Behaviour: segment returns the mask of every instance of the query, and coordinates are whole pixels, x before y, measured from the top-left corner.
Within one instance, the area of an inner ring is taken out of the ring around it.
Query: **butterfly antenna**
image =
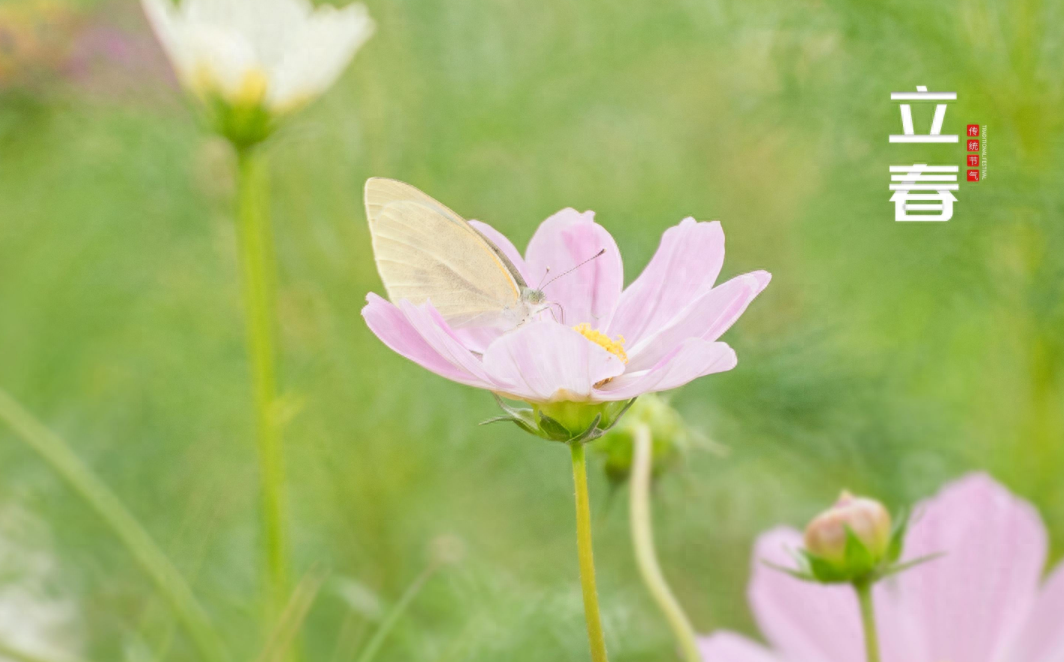
[[[543,290],[548,285],[560,278],[571,273],[579,268],[603,255],[607,251],[603,247],[599,252],[576,265],[564,272],[556,276],[540,286],[538,289]]]
[[[550,266],[547,266],[544,274],[540,282],[537,286],[536,290],[542,290],[543,285],[543,281],[549,276],[551,268]]]

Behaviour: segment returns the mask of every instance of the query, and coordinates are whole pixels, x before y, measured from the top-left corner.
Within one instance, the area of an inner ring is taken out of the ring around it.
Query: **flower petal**
[[[706,662],[781,662],[781,658],[772,653],[761,645],[735,633],[723,631],[699,639],[699,644],[702,660]]]
[[[706,341],[698,338],[691,338],[686,341],[671,354],[665,357],[656,365],[648,370],[635,373],[626,373],[597,389],[597,399],[608,400],[624,400],[649,392],[663,391],[679,387],[699,377],[710,374],[730,370],[735,367],[737,360],[735,353],[726,343]]]
[[[903,608],[919,626],[914,633],[914,659],[988,662],[1001,659],[1002,651],[1034,603],[1046,555],[1047,537],[1041,520],[1035,509],[984,474],[975,474],[954,482],[915,510],[914,521],[906,543],[906,558],[943,552],[946,556],[901,574],[898,579],[903,599]]]
[[[399,308],[375,294],[370,293],[367,297],[367,305],[362,309],[362,314],[372,332],[392,350],[427,369],[450,380],[472,386],[483,388],[493,388],[493,384],[443,356],[417,329]]]
[[[801,534],[791,529],[779,528],[762,535],[756,543],[753,564],[753,577],[749,592],[751,606],[764,635],[783,655],[784,659],[805,662],[853,662],[864,659],[863,634],[859,617],[859,608],[853,589],[847,586],[827,586],[806,582],[764,565],[764,560],[786,567],[795,567],[795,561],[786,550],[796,550],[802,546]]]
[[[307,0],[184,0],[180,4],[179,13],[190,26],[210,26],[243,36],[253,47],[260,61],[267,69],[284,58],[292,37],[298,28],[304,24],[313,11],[313,5]]]
[[[275,64],[271,72],[271,82],[267,102],[274,110],[283,111],[316,97],[328,89],[342,73],[356,52],[374,32],[374,25],[363,3],[352,3],[340,9],[327,5],[319,7],[302,21],[292,36],[283,58]]]
[[[490,345],[484,355],[484,365],[493,380],[514,385],[504,390],[507,395],[534,402],[543,402],[559,399],[575,400],[590,399],[594,383],[622,374],[625,366],[617,357],[570,328],[551,321],[530,322],[503,336]]]
[[[707,340],[716,340],[740,317],[750,303],[767,285],[772,277],[766,271],[756,271],[736,277],[711,290],[692,302],[665,327],[645,336],[628,349],[630,371],[647,369],[657,363],[689,338],[701,338]]]
[[[167,0],[142,0],[142,6],[159,41],[170,60],[177,76],[183,85],[197,93],[215,91],[227,97],[235,96],[247,76],[261,67],[253,45],[240,31],[228,26],[200,20],[197,13],[199,3],[187,2],[179,9]],[[206,90],[205,85],[216,89]]]
[[[640,276],[623,291],[609,330],[610,336],[623,335],[629,343],[635,344],[646,334],[665,326],[692,301],[711,289],[722,267],[724,258],[724,234],[719,222],[697,222],[692,218],[686,218],[680,224],[665,231],[658,249]]]
[[[441,356],[451,364],[474,376],[483,383],[490,384],[494,383],[481,361],[468,350],[440,314],[429,301],[418,307],[405,299],[398,302],[398,306],[409,322],[427,343]]]
[[[604,254],[544,287],[547,300],[561,304],[564,316],[563,322],[570,326],[586,322],[596,329],[608,327],[623,288],[623,267],[618,247],[610,234],[601,226],[594,223],[594,212],[579,213],[572,209],[564,209],[542,223],[529,243],[526,253],[527,272],[529,287],[537,287],[549,270],[552,277],[559,276],[605,249]]]
[[[1064,662],[1064,627],[1062,627],[1062,614],[1064,614],[1064,563],[1060,563],[1045,584],[1028,621],[1017,640],[1018,645],[1012,649],[1006,659],[1033,662]]]

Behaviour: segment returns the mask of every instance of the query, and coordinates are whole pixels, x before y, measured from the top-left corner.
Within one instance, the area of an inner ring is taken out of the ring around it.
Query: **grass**
[[[689,422],[732,450],[726,458],[699,452],[656,489],[655,518],[661,564],[697,627],[756,630],[743,598],[753,537],[776,523],[801,524],[847,486],[902,505],[967,470],[986,469],[1042,508],[1058,558],[1064,546],[1064,343],[1064,261],[1061,46],[1045,28],[1061,18],[1056,6],[1024,2],[969,3],[933,9],[914,2],[590,3],[368,2],[380,28],[334,90],[293,121],[269,148],[272,215],[279,252],[281,384],[295,411],[285,430],[295,579],[321,566],[330,572],[304,622],[307,660],[351,660],[379,621],[428,565],[431,540],[446,533],[461,536],[469,553],[460,565],[440,570],[397,624],[377,660],[586,660],[567,450],[505,427],[475,425],[496,413],[489,395],[445,382],[384,349],[359,318],[366,291],[380,291],[361,205],[361,184],[371,174],[409,180],[467,216],[491,222],[522,247],[542,219],[564,206],[594,210],[621,246],[629,282],[649,260],[663,231],[686,216],[722,220],[729,240],[725,276],[765,267],[775,280],[725,339],[738,348],[739,368],[680,389],[672,400]],[[239,660],[263,650],[256,473],[227,152],[204,134],[165,78],[138,71],[116,91],[69,80],[0,97],[0,384],[61,435],[126,504],[188,580]],[[170,613],[106,528],[55,475],[5,433],[0,433],[0,500],[20,504],[48,522],[60,571],[54,591],[81,604],[85,659],[108,660],[151,650],[170,660],[196,659]],[[961,151],[937,146],[901,153],[885,139],[899,124],[889,92],[921,85],[959,92],[944,131],[961,134],[966,122],[989,125],[988,179],[961,188],[954,220],[943,225],[893,223],[886,168],[910,158],[959,164]],[[625,499],[612,491],[592,459],[590,483],[600,595],[608,645],[614,662],[659,661],[673,649],[669,632],[639,581],[629,540]],[[134,6],[97,7],[94,17],[143,35]],[[378,603],[377,611],[348,598],[351,584]]]

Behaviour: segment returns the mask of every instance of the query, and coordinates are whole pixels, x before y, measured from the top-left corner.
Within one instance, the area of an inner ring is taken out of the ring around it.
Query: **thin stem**
[[[853,583],[860,605],[861,617],[865,636],[866,662],[880,662],[879,644],[874,609],[872,593],[872,583],[867,581],[858,581]]]
[[[150,536],[116,496],[77,456],[64,441],[36,419],[4,391],[0,389],[0,416],[24,442],[56,471],[69,485],[110,527],[171,606],[204,659],[214,662],[225,662],[229,657],[221,640],[213,629],[206,614],[195,598],[187,583]]]
[[[281,437],[275,414],[277,395],[275,325],[274,306],[275,280],[274,246],[266,207],[267,199],[264,165],[254,147],[238,149],[239,181],[239,243],[247,328],[247,348],[251,367],[262,495],[262,505],[270,622],[277,622],[288,603],[289,583],[289,565],[285,521],[284,493],[285,481]]]
[[[584,605],[592,662],[607,662],[607,657],[603,629],[601,623],[596,586],[592,544],[591,521],[586,468],[585,451],[581,443],[570,444],[574,477],[578,552]]]
[[[371,662],[375,658],[392,629],[428,581],[440,567],[437,563],[431,563],[414,581],[407,589],[387,615],[359,656],[356,662]]]
[[[650,487],[652,472],[652,438],[649,426],[640,423],[635,429],[634,459],[631,473],[630,498],[630,524],[636,559],[644,582],[672,629],[686,662],[701,662],[695,632],[686,614],[672,592],[661,570],[654,547],[650,498]]]

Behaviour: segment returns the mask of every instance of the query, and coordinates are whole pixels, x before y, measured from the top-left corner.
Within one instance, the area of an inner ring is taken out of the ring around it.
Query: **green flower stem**
[[[688,617],[671,591],[658,562],[653,539],[650,499],[650,487],[652,472],[652,438],[650,428],[644,424],[638,424],[633,432],[635,445],[630,488],[630,524],[637,563],[644,582],[669,624],[678,642],[685,662],[701,662],[695,632]]]
[[[578,443],[570,444],[575,488],[577,539],[580,573],[592,662],[607,662],[607,657],[603,629],[601,623],[595,577],[592,543],[591,521],[584,445]]]
[[[205,612],[196,600],[190,588],[178,571],[145,530],[110,489],[83,463],[63,440],[44,426],[4,391],[0,389],[0,418],[34,451],[56,471],[68,484],[109,526],[154,583],[161,594],[169,603],[204,659],[213,662],[226,662],[229,658],[223,643],[212,627]]]
[[[873,582],[865,581],[856,581],[853,585],[856,592],[860,606],[861,616],[865,636],[866,662],[880,662],[879,642],[875,618],[872,590]]]
[[[289,570],[288,547],[285,528],[283,447],[275,413],[277,398],[276,355],[274,303],[275,295],[275,266],[273,241],[267,210],[266,175],[264,165],[254,146],[238,149],[239,189],[238,229],[241,268],[246,311],[247,343],[252,378],[262,496],[262,510],[268,586],[268,601],[270,621],[275,624],[287,605],[289,589]]]

